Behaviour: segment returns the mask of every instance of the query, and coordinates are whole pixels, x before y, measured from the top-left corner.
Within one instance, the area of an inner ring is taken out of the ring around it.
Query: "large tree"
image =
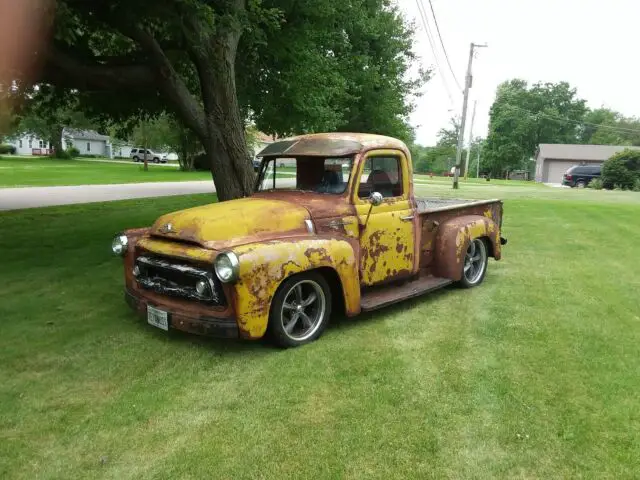
[[[530,87],[525,80],[512,80],[501,84],[498,88],[495,101],[490,110],[489,132],[483,154],[484,159],[483,164],[488,166],[494,176],[500,176],[507,170],[518,168],[528,168],[527,162],[534,156],[537,146],[541,143],[578,143],[583,118],[587,110],[584,100],[577,98],[576,91],[567,82],[553,83],[536,83]]]
[[[583,127],[580,133],[580,142],[586,144],[617,145],[627,145],[640,146],[640,120],[633,117],[626,117],[616,111],[603,107],[588,111],[585,115]]]
[[[146,0],[58,0],[54,10],[52,2],[26,2],[40,7],[43,18],[49,19],[53,38],[36,52],[42,68],[38,81],[83,92],[86,109],[113,116],[147,115],[170,109],[199,140],[209,159],[220,200],[247,195],[252,189],[254,176],[244,136],[246,122],[251,120],[266,133],[285,133],[354,128],[407,137],[412,136],[405,119],[411,110],[411,95],[419,85],[406,77],[411,61],[411,30],[390,0],[168,0],[161,2]]]

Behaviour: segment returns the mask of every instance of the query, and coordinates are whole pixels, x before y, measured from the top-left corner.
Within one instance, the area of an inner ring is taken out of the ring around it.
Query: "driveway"
[[[92,185],[41,187],[0,188],[0,210],[10,210],[61,205],[98,202],[129,199],[216,192],[213,182],[208,181],[174,182],[134,183],[128,184]]]

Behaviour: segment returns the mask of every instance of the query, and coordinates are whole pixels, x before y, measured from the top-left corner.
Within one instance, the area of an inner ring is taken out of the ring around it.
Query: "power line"
[[[507,106],[513,109],[521,111],[528,114],[532,116],[538,116],[547,118],[553,120],[566,122],[584,126],[585,125],[593,126],[599,128],[603,128],[612,130],[617,131],[635,133],[640,134],[640,130],[632,129],[621,127],[617,127],[604,124],[598,124],[589,122],[574,120],[564,117],[560,117],[547,114],[543,113],[537,113],[512,104],[507,104]]]
[[[453,104],[453,98],[442,69],[439,62],[435,47],[435,43],[433,39],[429,28],[426,14],[426,10],[424,10],[424,6],[420,0],[416,0],[422,23],[429,42],[430,47],[434,57],[437,69],[439,71],[442,82],[448,96],[451,104]]]
[[[436,27],[436,29],[444,55],[450,71],[455,82],[459,90],[463,90],[459,83],[453,69],[448,56],[438,24],[436,15],[431,0],[428,0],[429,5],[432,13],[434,22]]]

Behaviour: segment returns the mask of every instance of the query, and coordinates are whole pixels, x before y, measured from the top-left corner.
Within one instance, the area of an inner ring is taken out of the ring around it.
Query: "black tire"
[[[160,159],[156,157],[156,158],[153,159],[153,162],[157,164],[160,163]]]
[[[586,187],[586,183],[582,180],[576,182],[575,187],[578,188],[584,188]]]
[[[486,274],[488,263],[488,248],[486,239],[481,238],[471,240],[466,251],[462,267],[462,275],[458,285],[463,288],[472,288],[481,284]],[[472,260],[477,258],[477,260]]]
[[[135,162],[139,162],[139,157],[135,156],[133,158],[134,163]]]
[[[271,340],[277,345],[284,348],[297,347],[311,342],[320,337],[328,325],[331,314],[332,299],[331,290],[324,277],[316,272],[307,272],[290,277],[282,283],[275,295],[271,305],[268,329],[268,334]],[[315,295],[315,300],[311,301],[306,307],[302,306],[310,300]],[[299,296],[297,289],[299,285],[301,289]],[[297,315],[297,320],[292,319]],[[301,305],[302,309],[296,306]]]

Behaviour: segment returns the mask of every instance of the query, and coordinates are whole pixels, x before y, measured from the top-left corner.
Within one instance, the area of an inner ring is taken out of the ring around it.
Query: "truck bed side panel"
[[[418,239],[420,247],[419,267],[426,270],[433,263],[435,247],[435,239],[437,235],[439,225],[453,218],[464,216],[475,215],[483,216],[492,220],[496,225],[501,226],[503,206],[501,201],[495,200],[478,202],[462,200],[416,199],[418,206],[419,220]],[[422,202],[423,208],[419,207]],[[425,208],[427,204],[430,208]]]

